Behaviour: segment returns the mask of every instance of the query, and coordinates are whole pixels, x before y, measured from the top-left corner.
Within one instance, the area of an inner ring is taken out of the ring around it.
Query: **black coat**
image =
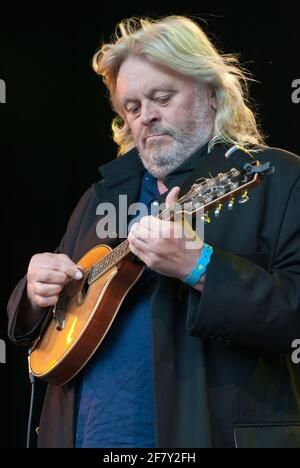
[[[152,307],[156,442],[157,447],[300,447],[300,367],[291,362],[292,342],[300,337],[300,159],[290,153],[275,149],[268,149],[255,155],[261,162],[271,161],[276,169],[275,174],[268,177],[251,193],[247,206],[238,205],[233,211],[223,210],[220,220],[214,220],[205,228],[205,241],[214,247],[214,255],[207,269],[205,288],[202,294],[176,279],[161,276],[154,293]],[[96,208],[100,202],[116,202],[120,193],[128,194],[128,204],[137,200],[143,168],[134,150],[102,167],[103,180],[93,185],[83,196],[70,219],[67,230],[58,251],[68,254],[74,261],[78,261],[90,248],[102,242],[95,234]],[[48,386],[40,424],[39,447],[72,447],[74,438],[74,381],[62,387]],[[38,327],[25,334],[16,328],[16,321],[20,307],[20,302],[27,282],[25,277],[17,286],[11,297],[8,308],[10,320],[9,333],[14,342],[26,345],[30,343]],[[217,151],[201,160],[202,176],[214,175],[231,169],[231,163],[223,157],[224,151]],[[102,240],[114,247],[116,240]]]

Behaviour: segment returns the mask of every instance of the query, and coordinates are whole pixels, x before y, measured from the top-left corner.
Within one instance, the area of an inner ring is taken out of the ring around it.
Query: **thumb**
[[[75,279],[82,279],[82,278],[84,274],[85,273],[84,268],[82,265],[78,264],[76,264],[77,271],[75,275]]]
[[[180,189],[180,187],[176,186],[171,189],[171,190],[168,194],[165,201],[166,203],[166,207],[168,208],[173,204],[175,204],[178,198],[179,193]]]

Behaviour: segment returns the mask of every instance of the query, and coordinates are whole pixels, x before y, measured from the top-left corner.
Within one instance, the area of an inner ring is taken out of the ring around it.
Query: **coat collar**
[[[119,194],[127,194],[128,204],[134,203],[138,197],[142,179],[145,168],[139,156],[136,147],[125,154],[99,167],[99,172],[103,176],[103,180],[95,184],[95,190],[100,203],[104,200],[113,203],[117,203]],[[215,175],[219,172],[229,170],[231,165],[228,160],[224,157],[226,147],[222,145],[216,145],[212,151],[208,153],[208,143],[202,147],[197,149],[192,155],[170,174],[164,178],[164,182],[169,190],[176,185],[182,186],[181,195],[186,192],[193,181],[188,176],[192,173],[195,175],[194,180],[200,177],[211,177],[211,174]],[[158,198],[164,200],[166,193]],[[197,166],[197,170],[193,172]]]
[[[124,155],[108,163],[99,167],[99,171],[103,178],[100,182],[94,184],[94,188],[99,204],[104,203],[110,203],[116,208],[116,232],[119,238],[124,238],[123,233],[127,232],[127,218],[126,214],[131,204],[137,201],[139,194],[144,167],[135,148]]]
[[[99,172],[103,177],[108,188],[118,185],[122,184],[132,178],[136,178],[140,179],[144,170],[143,164],[138,155],[136,148],[134,148],[128,152],[124,155],[117,158],[99,167]]]
[[[114,190],[116,189],[121,193],[125,193],[130,195],[133,190],[135,196],[138,195],[138,189],[140,186],[142,178],[145,168],[139,156],[136,148],[134,148],[124,155],[99,167],[99,173],[103,176],[105,187],[110,190]],[[198,149],[186,160],[182,164],[163,179],[163,181],[169,190],[176,185],[181,185],[182,181],[193,171],[199,160],[205,158],[208,152],[208,144],[205,144],[204,146]]]

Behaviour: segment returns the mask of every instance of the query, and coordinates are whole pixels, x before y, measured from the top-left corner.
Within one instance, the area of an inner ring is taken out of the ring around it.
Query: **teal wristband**
[[[207,265],[208,265],[211,259],[211,256],[213,252],[213,248],[207,244],[204,244],[201,255],[192,271],[188,276],[183,279],[183,281],[191,286],[193,286],[198,283],[198,282],[203,274],[205,273]]]

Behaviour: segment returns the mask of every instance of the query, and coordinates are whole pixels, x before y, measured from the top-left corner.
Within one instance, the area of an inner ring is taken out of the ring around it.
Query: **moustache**
[[[160,126],[155,126],[150,129],[145,130],[142,135],[141,140],[141,141],[146,142],[147,138],[148,138],[151,136],[157,136],[168,135],[173,137],[176,138],[176,133],[173,131],[169,129],[164,128]]]

